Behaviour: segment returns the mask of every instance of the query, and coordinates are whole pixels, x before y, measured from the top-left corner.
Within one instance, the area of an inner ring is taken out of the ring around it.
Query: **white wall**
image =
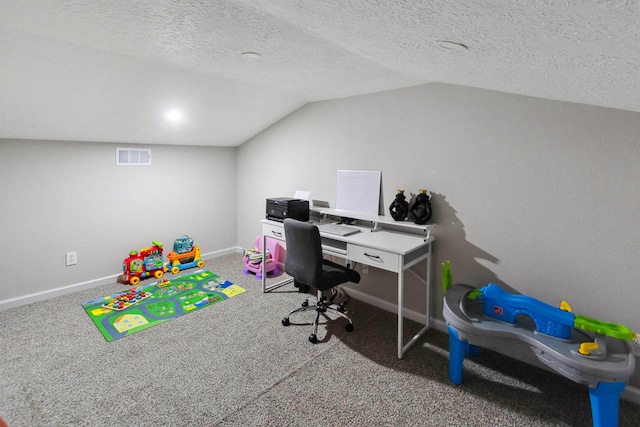
[[[175,237],[189,233],[205,253],[253,245],[253,238],[260,233],[266,197],[293,195],[296,189],[311,190],[313,198],[335,201],[335,182],[337,169],[382,170],[384,207],[390,204],[398,187],[411,194],[425,187],[433,192],[435,232],[433,314],[440,317],[441,307],[439,264],[446,259],[452,260],[454,281],[480,286],[492,280],[555,305],[565,298],[579,314],[624,324],[640,332],[637,267],[640,244],[640,167],[640,114],[442,84],[429,85],[307,105],[238,148],[152,146],[153,164],[150,168],[115,168],[115,143],[0,140],[0,306],[3,301],[117,274],[127,253],[159,239],[169,247]],[[395,276],[372,269],[356,289],[394,303]],[[423,311],[424,284],[411,273],[407,277],[407,308]],[[64,267],[64,252],[78,251],[78,266]],[[424,264],[413,269],[422,272]]]
[[[0,247],[0,302],[118,274],[123,260],[131,251],[150,246],[153,239],[165,244],[165,254],[172,250],[173,239],[184,234],[191,236],[204,254],[236,247],[236,148],[152,146],[152,167],[115,167],[115,143],[0,140],[0,233],[2,240]],[[64,253],[77,250],[78,262],[76,266],[66,267]]]
[[[435,243],[433,313],[441,317],[440,262],[451,259],[454,281],[483,286],[491,280],[554,305],[566,298],[576,313],[626,325],[640,332],[638,261],[640,246],[640,114],[443,84],[431,84],[418,87],[309,104],[240,147],[238,154],[238,245],[247,246],[260,231],[259,221],[264,215],[265,197],[292,195],[297,188],[311,191],[312,197],[335,202],[336,170],[343,169],[382,170],[384,206],[389,206],[398,188],[415,194],[422,187],[433,192],[433,221],[437,223]],[[355,288],[394,302],[396,288],[387,282],[396,278],[374,270]],[[423,301],[424,285],[410,274],[407,295],[409,308],[424,311],[415,301]]]

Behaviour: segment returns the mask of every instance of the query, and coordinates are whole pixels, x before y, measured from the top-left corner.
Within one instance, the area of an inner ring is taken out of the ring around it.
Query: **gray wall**
[[[205,254],[236,247],[236,148],[152,146],[152,165],[147,167],[115,167],[115,148],[120,145],[110,143],[8,140],[0,140],[0,233],[2,240],[0,247],[0,302],[118,274],[123,260],[131,251],[150,246],[153,239],[165,243],[165,255],[172,249],[173,239],[184,234],[190,235]],[[77,250],[79,263],[75,266],[66,267],[64,253]]]
[[[637,269],[640,238],[638,181],[640,177],[640,114],[441,84],[429,85],[306,105],[239,148],[152,146],[153,167],[116,168],[114,143],[0,140],[0,260],[0,302],[117,274],[126,255],[156,239],[170,246],[174,238],[187,233],[208,253],[253,245],[253,238],[260,233],[266,197],[293,195],[296,189],[311,190],[313,198],[334,201],[337,169],[382,170],[384,206],[389,206],[398,187],[412,193],[426,186],[433,194],[435,230],[433,315],[440,316],[439,265],[444,259],[452,260],[454,280],[480,286],[492,280],[555,305],[566,299],[577,313],[640,329]],[[356,288],[381,301],[395,302],[395,276],[373,269]],[[423,311],[424,284],[417,275],[407,274],[407,306],[417,312]],[[64,252],[78,251],[78,266],[64,267]],[[421,274],[425,266],[420,264],[412,270]]]
[[[248,247],[259,232],[266,197],[292,195],[298,189],[311,191],[313,198],[335,201],[336,170],[341,169],[382,170],[384,206],[389,206],[398,188],[415,194],[420,188],[428,188],[433,194],[435,232],[433,313],[441,318],[440,262],[451,259],[454,281],[480,286],[492,281],[555,305],[566,299],[577,313],[625,325],[640,332],[638,277],[638,258],[640,242],[640,199],[638,189],[640,178],[640,114],[442,84],[430,84],[417,87],[331,101],[308,104],[239,148],[238,155],[238,245]],[[352,287],[383,300],[395,302],[395,276],[374,269],[360,284]],[[410,309],[423,312],[424,284],[414,275],[408,274],[407,303]],[[424,265],[413,269],[420,274]]]

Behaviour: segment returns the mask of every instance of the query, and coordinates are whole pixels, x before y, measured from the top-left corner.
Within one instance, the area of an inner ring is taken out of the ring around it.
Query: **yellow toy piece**
[[[585,342],[580,345],[578,352],[581,354],[586,356],[590,354],[591,351],[598,349],[599,345],[597,343],[593,342]]]

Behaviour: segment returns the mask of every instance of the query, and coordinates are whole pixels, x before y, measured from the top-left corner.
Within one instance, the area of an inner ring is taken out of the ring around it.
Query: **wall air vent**
[[[116,166],[151,166],[151,149],[127,148],[116,148]]]

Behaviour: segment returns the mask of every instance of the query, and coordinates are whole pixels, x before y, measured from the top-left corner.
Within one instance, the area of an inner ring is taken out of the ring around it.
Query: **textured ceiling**
[[[311,0],[0,0],[0,138],[11,138],[237,146],[306,103],[435,82],[442,82],[640,112],[640,1],[521,0],[517,1]],[[163,113],[172,107],[184,110],[184,121],[168,124]],[[444,39],[468,45],[468,50],[450,50],[438,45]],[[243,59],[241,52],[260,52],[261,60]]]

